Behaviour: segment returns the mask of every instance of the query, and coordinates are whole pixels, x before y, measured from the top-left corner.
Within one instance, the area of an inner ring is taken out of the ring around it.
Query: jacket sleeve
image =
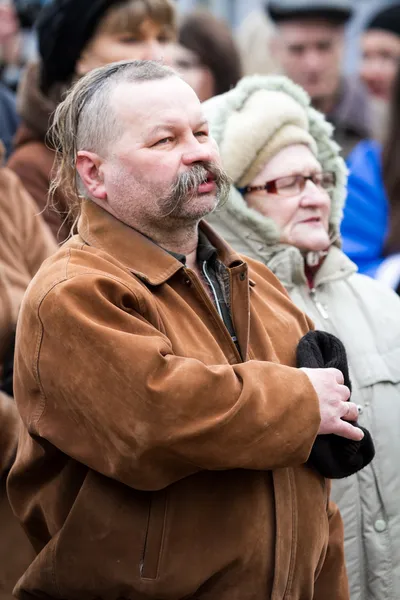
[[[266,469],[302,464],[307,460],[320,423],[318,398],[307,376],[301,370],[270,362],[252,361],[234,365],[226,364],[208,365],[199,360],[174,354],[170,340],[130,304],[133,292],[127,288],[124,295],[112,279],[89,274],[76,276],[53,287],[41,303],[38,317],[26,304],[19,320],[14,387],[21,415],[30,432],[46,439],[63,452],[94,470],[138,489],[160,489],[197,471],[241,468]],[[36,323],[38,338],[32,340],[32,320]]]
[[[326,555],[323,566],[315,583],[314,592],[314,600],[324,600],[331,598],[337,600],[350,600],[349,588],[344,555],[344,532],[342,519],[338,507],[330,500],[327,509],[329,528],[329,541]]]

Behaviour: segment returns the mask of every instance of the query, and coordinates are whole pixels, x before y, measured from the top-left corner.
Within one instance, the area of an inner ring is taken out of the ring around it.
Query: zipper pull
[[[310,291],[310,295],[317,309],[320,314],[324,319],[328,319],[330,317],[329,316],[325,308],[317,298],[316,295],[316,291],[314,287]]]

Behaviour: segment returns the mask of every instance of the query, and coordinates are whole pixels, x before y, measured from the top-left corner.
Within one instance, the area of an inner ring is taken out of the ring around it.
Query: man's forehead
[[[114,107],[120,112],[125,112],[132,115],[136,114],[147,115],[160,111],[188,110],[193,111],[197,110],[201,112],[201,104],[191,87],[178,77],[168,77],[164,79],[138,82],[121,82],[113,91],[111,101]]]
[[[174,127],[183,125],[187,123],[198,123],[206,121],[201,104],[193,90],[183,81],[174,77],[166,79],[146,82],[132,83],[124,83],[118,86],[114,91],[112,102],[118,118],[122,118],[126,122],[138,129],[145,131],[158,126]]]
[[[282,37],[289,40],[305,42],[309,39],[310,34],[320,37],[330,37],[338,35],[342,32],[342,28],[336,25],[330,23],[324,19],[303,19],[299,20],[295,20],[287,22],[281,24],[279,29]]]

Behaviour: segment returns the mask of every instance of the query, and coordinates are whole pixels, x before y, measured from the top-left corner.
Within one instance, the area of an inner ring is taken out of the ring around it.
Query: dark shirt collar
[[[199,230],[198,242],[197,253],[197,260],[199,263],[208,262],[213,259],[217,257],[217,250],[211,243],[203,231]],[[184,265],[186,265],[186,256],[183,254],[177,253],[164,249],[171,255],[179,261]]]

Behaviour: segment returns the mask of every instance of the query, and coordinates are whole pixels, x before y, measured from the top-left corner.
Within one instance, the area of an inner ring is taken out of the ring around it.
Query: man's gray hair
[[[59,189],[68,200],[69,212],[75,219],[79,216],[81,199],[84,195],[83,188],[76,170],[76,158],[78,150],[85,150],[99,153],[104,152],[108,144],[122,133],[123,125],[118,119],[110,104],[111,92],[120,84],[158,80],[179,75],[174,70],[154,61],[123,61],[93,70],[76,83],[56,109],[49,135],[50,144],[56,149],[56,159],[54,175],[50,188],[50,197],[54,199],[55,192]]]

